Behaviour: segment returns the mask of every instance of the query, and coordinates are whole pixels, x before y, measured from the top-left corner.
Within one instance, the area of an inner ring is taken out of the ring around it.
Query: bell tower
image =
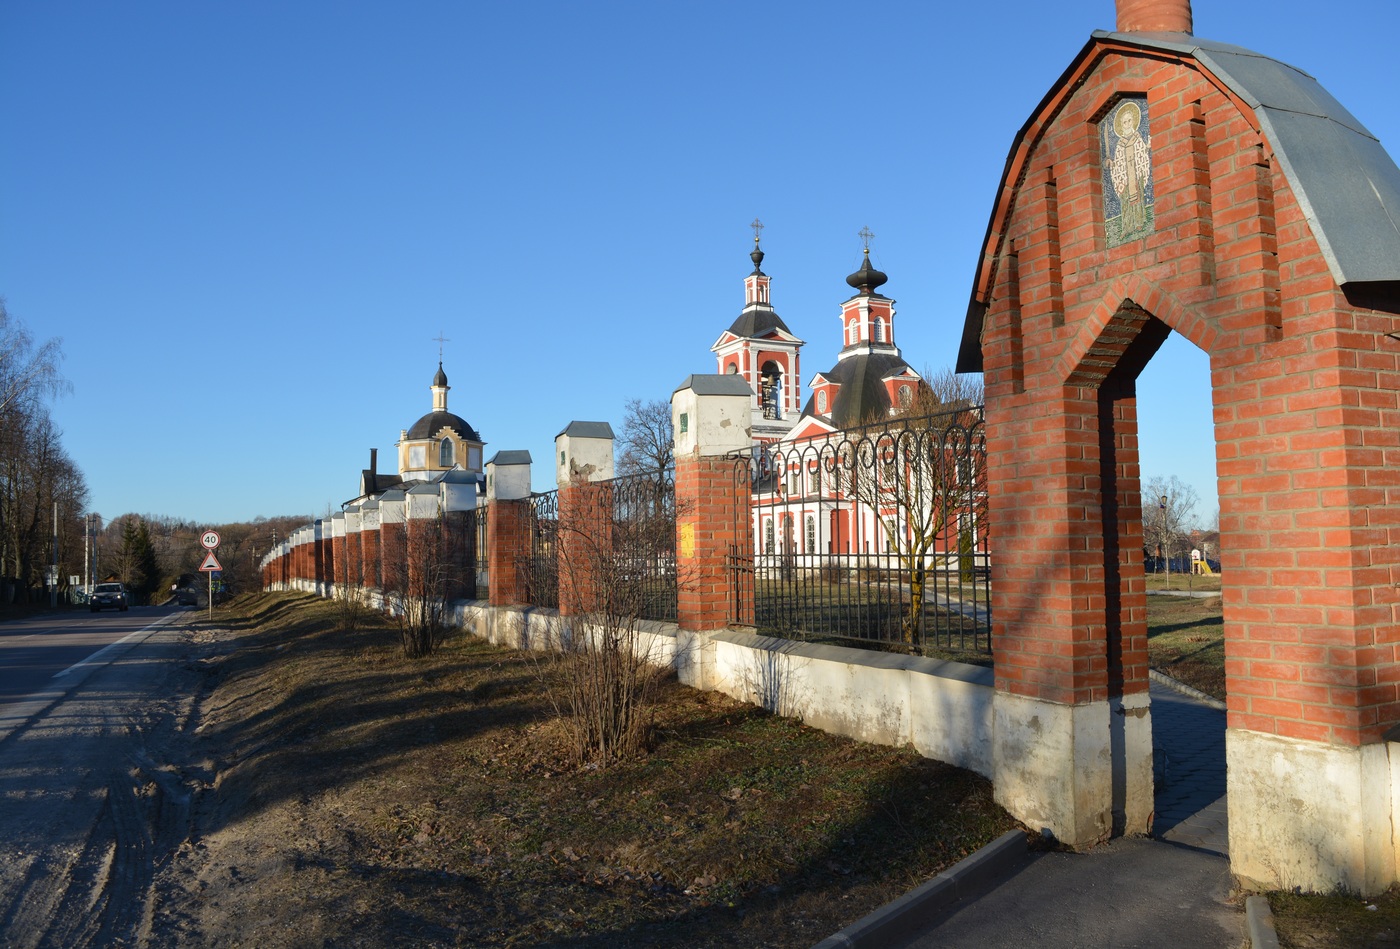
[[[755,267],[745,279],[745,305],[739,316],[710,349],[717,355],[718,373],[740,375],[753,391],[752,414],[754,440],[760,442],[775,441],[791,429],[801,414],[800,350],[804,342],[793,334],[772,307],[770,294],[771,278],[760,269],[765,256],[760,245],[761,222],[756,219],[751,226],[754,230],[754,247],[749,256]]]

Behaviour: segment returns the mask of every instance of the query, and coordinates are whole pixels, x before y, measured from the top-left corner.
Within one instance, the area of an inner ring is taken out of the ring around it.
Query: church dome
[[[864,260],[861,268],[847,277],[846,282],[853,288],[867,292],[873,291],[887,282],[888,276],[884,273],[874,268],[869,260],[869,248],[867,247],[864,253]]]
[[[426,439],[434,436],[444,427],[450,428],[461,438],[471,441],[481,441],[478,433],[464,420],[456,414],[445,411],[434,411],[420,418],[408,431],[408,440]]]

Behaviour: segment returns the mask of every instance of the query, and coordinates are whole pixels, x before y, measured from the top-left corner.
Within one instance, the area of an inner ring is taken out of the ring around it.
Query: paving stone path
[[[1153,681],[1150,688],[1156,781],[1154,837],[1228,857],[1228,839],[1225,773],[1225,713],[1205,703]]]

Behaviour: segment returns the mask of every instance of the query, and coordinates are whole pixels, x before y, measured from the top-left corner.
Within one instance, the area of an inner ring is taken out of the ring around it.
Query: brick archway
[[[1135,393],[1136,376],[1173,329],[1210,356],[1225,588],[1231,860],[1239,877],[1268,886],[1378,891],[1396,879],[1400,754],[1387,738],[1400,722],[1400,347],[1400,240],[1386,207],[1400,207],[1400,169],[1313,80],[1285,65],[1183,34],[1096,33],[1015,140],[983,248],[957,368],[985,372],[996,654],[995,775],[998,798],[1022,819],[1077,847],[1151,828],[1152,779]],[[1305,121],[1289,104],[1313,102]],[[1358,174],[1338,175],[1339,162],[1352,162]]]

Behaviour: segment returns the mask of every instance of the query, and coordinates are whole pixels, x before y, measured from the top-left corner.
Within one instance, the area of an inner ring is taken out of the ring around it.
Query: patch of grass
[[[1346,895],[1299,895],[1286,892],[1273,892],[1268,894],[1281,946],[1285,949],[1375,949],[1400,945],[1400,888],[1394,887],[1375,899],[1368,900]]]
[[[406,918],[427,945],[522,946],[811,946],[1018,825],[997,805],[984,778],[913,753],[838,738],[716,695],[665,683],[650,752],[608,768],[574,767],[567,736],[543,693],[551,665],[456,634],[431,657],[408,661],[399,654],[395,629],[374,619],[346,632],[330,604],[308,597],[257,595],[239,598],[220,616],[228,633],[213,669],[217,679],[200,732],[219,764],[218,805],[201,826],[205,861],[219,862],[221,834],[238,834],[238,847],[227,843],[228,863],[298,869],[247,877],[216,907],[198,892],[167,895],[171,915],[217,912],[231,942],[256,943],[253,920],[316,920],[318,944],[388,945],[404,939]]]
[[[1220,592],[1222,581],[1221,574],[1198,575],[1175,573],[1169,575],[1164,573],[1148,574],[1146,576],[1146,590],[1162,590],[1206,592]]]
[[[1220,599],[1216,597],[1205,599],[1165,596],[1148,596],[1147,600],[1149,664],[1154,668],[1222,701],[1226,694],[1224,664],[1224,630]]]

